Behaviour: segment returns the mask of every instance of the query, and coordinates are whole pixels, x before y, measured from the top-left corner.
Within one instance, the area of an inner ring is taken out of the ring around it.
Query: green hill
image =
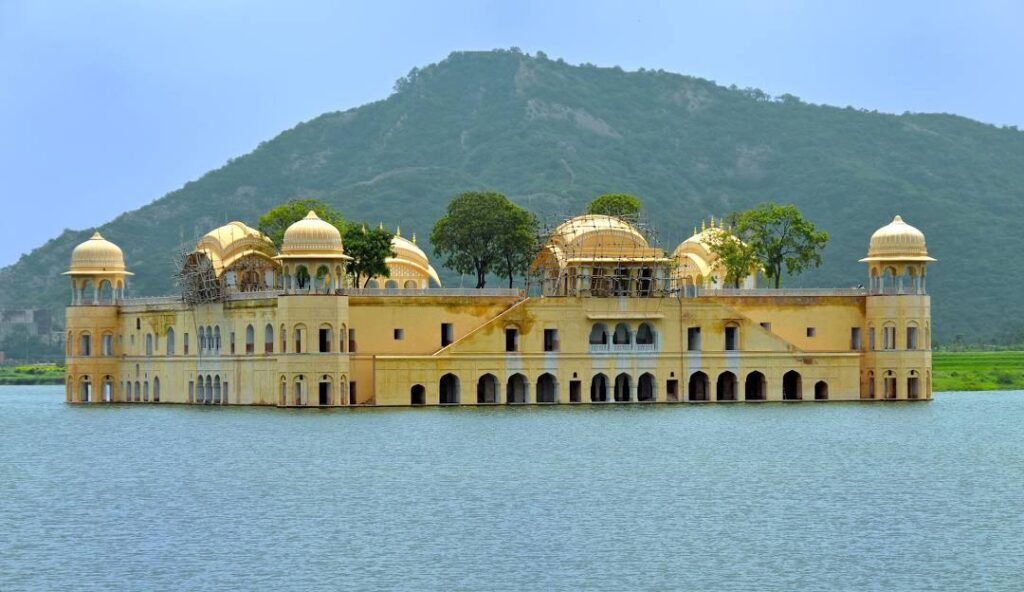
[[[516,51],[458,53],[401,79],[389,98],[343,112],[327,113],[284,132],[242,156],[142,208],[124,214],[99,228],[105,236],[122,246],[135,277],[130,290],[135,295],[172,293],[172,254],[178,245],[234,218],[252,223],[269,207],[295,197],[318,197],[338,207],[348,218],[401,226],[405,236],[416,231],[424,248],[431,225],[454,194],[469,189],[497,189],[552,223],[579,211],[599,192],[629,192],[641,196],[662,246],[671,250],[701,219],[769,200],[794,203],[832,238],[823,267],[789,284],[850,287],[865,281],[864,256],[870,234],[898,213],[927,234],[930,251],[940,262],[932,266],[928,286],[934,297],[934,334],[938,340],[987,340],[1002,333],[1024,290],[1024,272],[1013,254],[1020,245],[1018,224],[1024,219],[1024,133],[950,115],[892,114],[807,104],[792,96],[770,97],[754,89],[727,88],[706,80],[658,71],[628,72],[523,55]],[[38,303],[60,309],[69,297],[63,272],[73,247],[94,229],[65,232],[0,272],[0,306]]]

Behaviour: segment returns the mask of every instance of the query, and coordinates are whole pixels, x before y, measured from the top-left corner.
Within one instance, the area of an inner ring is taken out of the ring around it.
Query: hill
[[[429,253],[426,235],[452,195],[470,189],[497,189],[552,223],[577,212],[596,194],[618,190],[640,195],[664,248],[672,249],[702,219],[769,200],[794,203],[832,238],[823,267],[788,284],[850,287],[865,281],[866,271],[856,260],[865,255],[869,235],[898,213],[927,234],[930,251],[940,262],[932,266],[928,286],[934,297],[934,334],[937,340],[993,340],[1007,329],[1007,313],[1017,310],[1024,287],[1024,267],[1012,255],[1020,245],[1018,222],[1024,219],[1024,133],[1012,128],[999,128],[952,115],[888,114],[804,103],[794,96],[771,97],[755,89],[726,88],[710,81],[659,71],[630,72],[528,56],[514,51],[454,53],[441,63],[412,71],[387,99],[342,112],[328,113],[303,123],[142,208],[124,214],[99,228],[105,236],[122,246],[135,277],[130,290],[135,295],[172,293],[172,254],[178,245],[234,218],[251,224],[269,207],[296,197],[318,197],[336,206],[347,218],[400,225],[405,235],[416,232]],[[0,307],[33,303],[60,310],[69,298],[64,272],[73,247],[94,229],[68,230],[0,272]]]

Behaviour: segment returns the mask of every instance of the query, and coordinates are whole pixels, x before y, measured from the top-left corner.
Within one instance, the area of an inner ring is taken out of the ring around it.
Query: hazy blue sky
[[[125,210],[142,206],[303,120],[388,96],[394,81],[414,67],[440,61],[452,50],[521,47],[524,51],[609,66],[658,68],[779,94],[790,92],[808,101],[889,111],[953,112],[992,123],[1024,126],[1024,5],[1020,0],[926,1],[768,1],[626,2],[580,1],[450,2],[234,1],[0,0],[0,236],[0,265],[6,265],[65,229],[98,226]]]

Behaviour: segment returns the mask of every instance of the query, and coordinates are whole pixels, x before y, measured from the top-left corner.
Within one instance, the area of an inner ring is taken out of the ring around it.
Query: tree
[[[302,199],[290,201],[269,210],[259,218],[257,225],[258,229],[269,237],[278,249],[281,249],[284,234],[289,226],[305,217],[309,211],[313,211],[323,220],[337,227],[341,233],[345,231],[345,225],[342,216],[330,206],[317,199]]]
[[[784,267],[787,274],[798,274],[810,265],[817,267],[821,264],[821,253],[829,238],[828,232],[817,231],[812,223],[803,218],[798,208],[793,205],[779,205],[769,202],[752,209],[729,216],[734,225],[733,233],[749,247],[776,289],[780,287]]]
[[[741,283],[758,265],[758,259],[751,245],[743,241],[729,228],[723,226],[707,234],[707,241],[710,251],[718,257],[716,264],[725,271],[725,283],[735,288],[739,288]]]
[[[586,213],[611,216],[623,219],[634,223],[639,220],[639,215],[642,205],[640,199],[630,194],[615,193],[602,195],[591,201],[587,208]]]
[[[394,235],[381,227],[373,230],[368,230],[364,224],[352,222],[346,225],[343,242],[345,253],[353,259],[347,264],[346,271],[353,278],[353,282],[356,287],[363,287],[374,277],[390,277],[390,272],[386,262],[386,258],[395,256],[391,242]],[[365,282],[360,285],[361,278],[365,278]]]
[[[435,223],[430,236],[436,255],[446,258],[443,266],[459,273],[471,273],[475,275],[477,288],[485,287],[487,274],[496,270],[510,277],[510,283],[516,272],[524,268],[522,259],[532,257],[536,220],[532,215],[508,200],[504,195],[494,192],[467,192],[459,195],[449,202],[446,214]]]

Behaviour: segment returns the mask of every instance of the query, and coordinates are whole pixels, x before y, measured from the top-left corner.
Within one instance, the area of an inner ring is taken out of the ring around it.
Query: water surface
[[[1024,392],[937,394],[932,403],[708,405],[511,408],[294,410],[137,405],[72,407],[63,403],[63,387],[0,387],[0,590],[851,590],[1024,590]]]

